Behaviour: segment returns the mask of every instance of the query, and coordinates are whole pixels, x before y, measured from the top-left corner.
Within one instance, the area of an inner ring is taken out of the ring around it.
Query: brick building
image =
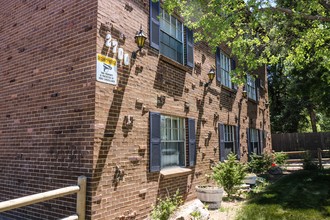
[[[238,154],[241,161],[246,162],[250,152],[262,153],[271,149],[269,117],[266,70],[264,66],[252,74],[258,75],[257,80],[249,76],[246,84],[247,98],[242,97],[243,86],[236,87],[231,81],[228,73],[239,61],[232,59],[229,49],[222,45],[215,54],[203,43],[194,43],[191,31],[185,28],[178,17],[163,12],[159,4],[143,0],[76,0],[52,1],[0,0],[0,15],[0,118],[0,201],[76,184],[77,176],[84,175],[88,177],[87,219],[118,219],[133,216],[137,219],[146,219],[157,198],[179,189],[185,200],[194,199],[194,185],[206,182],[205,174],[209,174],[212,163],[224,160],[229,151],[233,151]],[[75,195],[2,213],[0,219],[60,219],[75,212]],[[141,25],[148,37],[145,47],[132,58],[132,54],[137,48],[134,37]],[[208,79],[207,73],[216,65],[216,77],[208,87],[204,86]]]

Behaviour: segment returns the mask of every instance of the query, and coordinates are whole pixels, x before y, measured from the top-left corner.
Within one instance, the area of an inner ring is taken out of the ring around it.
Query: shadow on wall
[[[117,90],[113,90],[113,97],[112,102],[110,106],[103,137],[101,141],[101,145],[98,154],[95,168],[93,172],[93,177],[92,190],[95,191],[99,186],[103,171],[105,167],[108,154],[112,145],[113,140],[119,118],[124,96],[125,91],[131,71],[129,67],[121,66],[118,70],[119,74],[118,84],[119,85]],[[111,34],[116,38],[119,39],[119,43],[125,43],[120,41],[125,40],[118,30],[115,30],[112,26],[110,27],[106,25],[102,24],[100,30],[100,36],[104,36],[107,30],[111,30]],[[103,47],[102,50],[102,54],[105,55],[107,54],[108,50]],[[135,60],[131,59],[130,67],[134,65]],[[111,53],[109,56],[111,57]],[[116,191],[116,185],[115,188]]]
[[[173,65],[167,63],[160,59],[158,63],[153,88],[159,90],[166,92],[166,94],[173,97],[173,96],[177,96],[181,97],[183,94],[186,75],[186,71],[173,67]]]

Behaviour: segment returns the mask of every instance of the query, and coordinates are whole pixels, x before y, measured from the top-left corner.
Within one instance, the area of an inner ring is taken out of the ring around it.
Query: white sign
[[[97,63],[96,72],[97,72],[96,76],[96,80],[102,82],[110,84],[117,85],[117,63],[116,59],[111,58],[100,54],[97,54]]]

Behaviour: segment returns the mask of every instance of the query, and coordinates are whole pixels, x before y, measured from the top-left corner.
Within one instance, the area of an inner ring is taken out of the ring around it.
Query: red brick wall
[[[95,72],[97,1],[59,1],[41,0],[37,1],[15,0],[1,0],[0,8],[0,101],[0,201],[76,184],[78,175],[91,176],[93,147],[95,92]],[[75,195],[62,199],[58,199],[4,213],[9,217],[16,219],[58,219],[75,213]]]
[[[194,191],[195,184],[206,183],[205,175],[210,173],[210,161],[219,161],[218,133],[213,121],[215,111],[219,114],[219,122],[226,124],[237,125],[235,118],[238,114],[242,91],[241,86],[237,93],[227,90],[214,81],[207,91],[199,83],[208,81],[207,73],[215,62],[215,56],[208,47],[201,43],[195,45],[194,55],[195,63],[200,63],[200,68],[192,69],[175,64],[169,60],[160,56],[157,51],[149,47],[149,40],[147,40],[146,46],[129,68],[124,66],[118,68],[119,85],[117,86],[96,82],[96,124],[94,156],[94,165],[95,171],[92,185],[93,193],[92,210],[94,219],[121,219],[136,215],[136,219],[145,219],[151,210],[151,206],[156,203],[158,197],[162,197],[168,193],[173,194],[178,188],[186,200],[195,198]],[[161,179],[159,173],[149,173],[149,111],[187,118],[192,118],[196,119],[197,157],[197,166],[192,168],[192,174],[168,179]],[[98,16],[97,53],[104,52],[104,32],[112,27],[112,37],[118,39],[122,36],[126,37],[120,46],[129,54],[138,48],[134,42],[134,35],[141,25],[147,37],[149,29],[149,1],[99,0]],[[242,98],[241,105],[241,143],[242,161],[247,161],[246,127],[262,128],[261,117],[267,97],[267,90],[261,92],[261,97],[259,104]],[[117,183],[113,183],[116,167],[118,165],[124,172],[123,179]],[[128,128],[124,126],[124,119],[129,115],[134,117],[133,126]],[[165,95],[166,99],[164,106],[157,106],[157,96]],[[269,131],[269,117],[267,108],[265,112],[265,129]],[[211,137],[208,146],[205,146],[205,139],[210,131]],[[265,80],[265,68],[260,68],[261,78]],[[184,111],[185,102],[189,103],[189,112]],[[270,144],[268,140],[266,150],[270,151]],[[197,100],[201,100],[201,105],[197,106]],[[203,119],[207,120],[203,123]]]

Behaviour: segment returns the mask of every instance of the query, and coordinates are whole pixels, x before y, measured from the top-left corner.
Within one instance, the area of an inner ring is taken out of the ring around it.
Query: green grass
[[[320,220],[325,219],[330,220],[330,170],[326,170],[324,171],[301,171],[282,177],[273,184],[269,185],[265,190],[257,194],[254,194],[246,203],[238,213],[236,219],[239,220],[296,220]]]

